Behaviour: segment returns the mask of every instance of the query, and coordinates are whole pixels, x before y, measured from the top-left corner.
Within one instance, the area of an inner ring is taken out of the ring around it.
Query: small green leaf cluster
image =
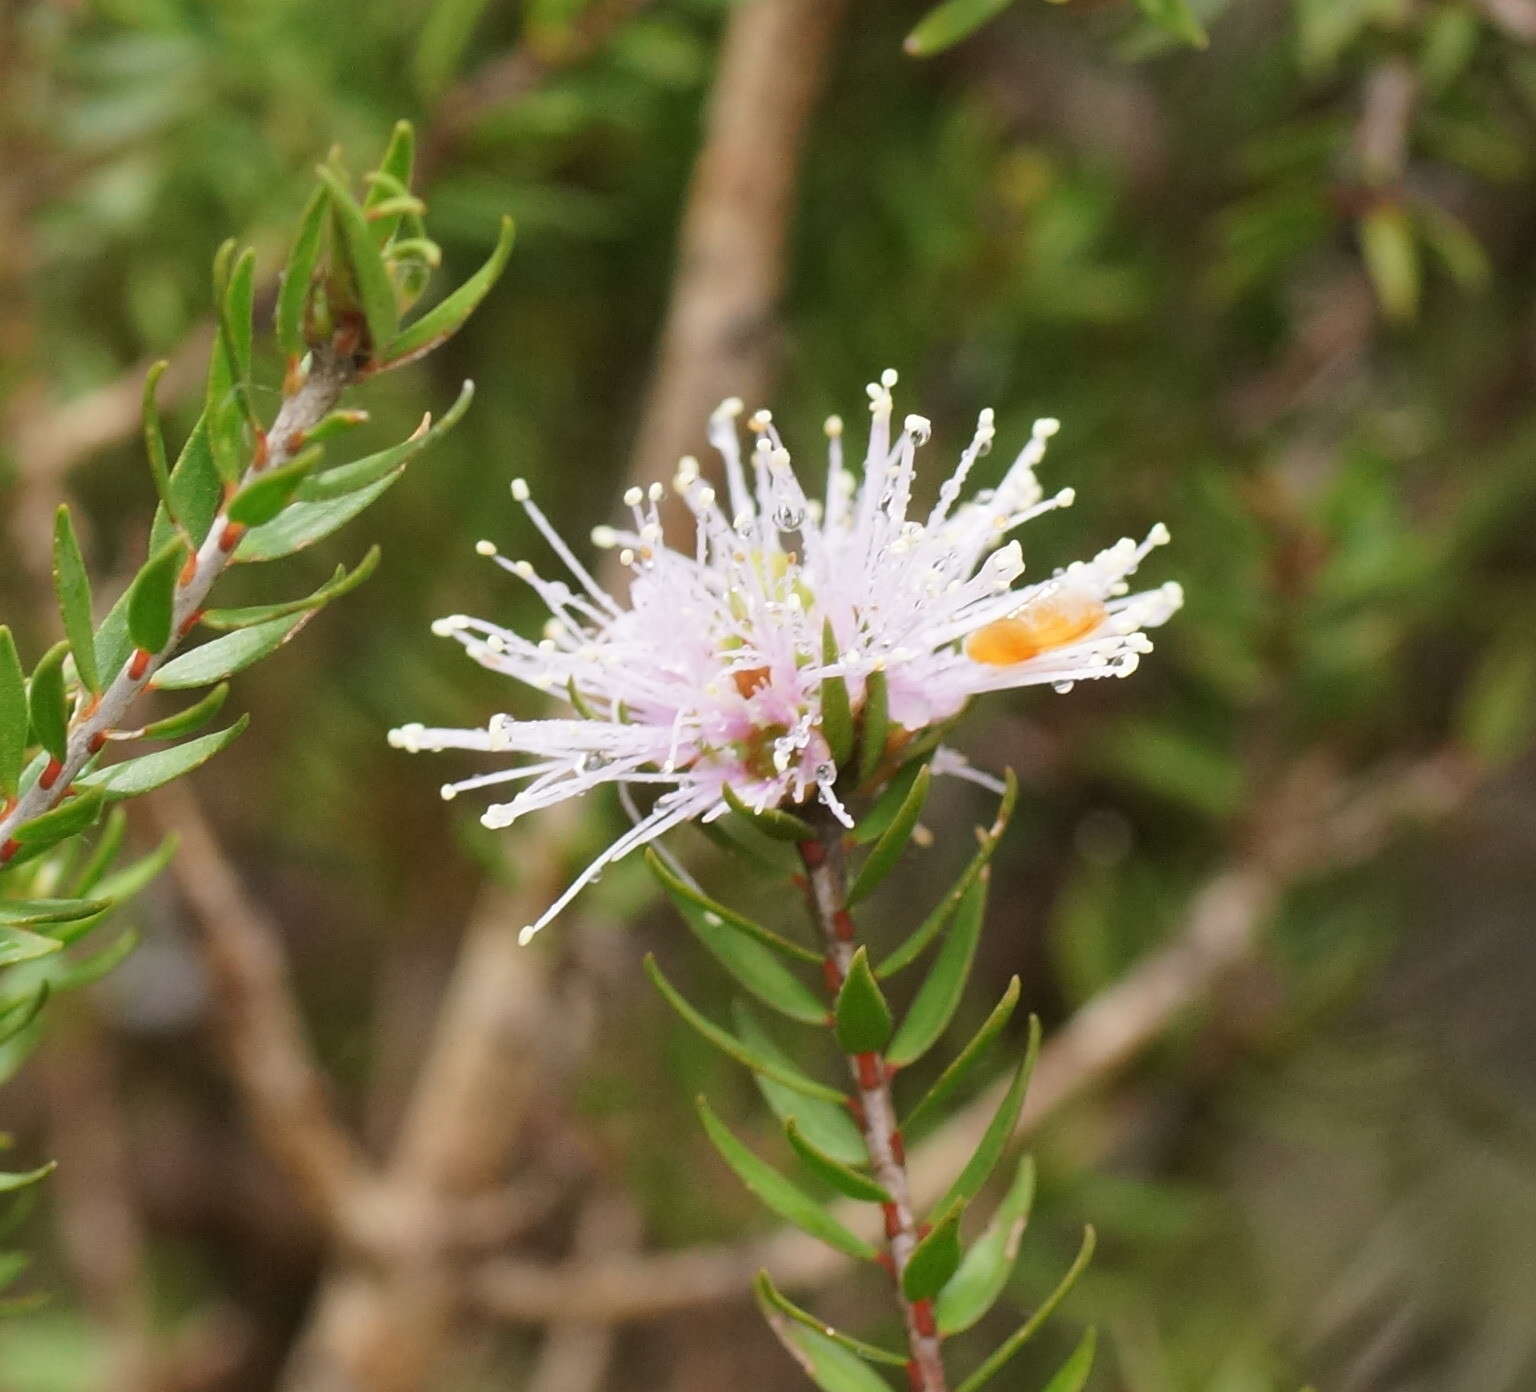
[[[398,480],[414,457],[458,423],[473,396],[470,383],[439,422],[427,418],[407,440],[348,462],[329,462],[332,443],[366,421],[366,413],[337,406],[353,382],[422,357],[455,333],[499,276],[512,242],[508,222],[487,265],[433,308],[405,324],[440,256],[423,225],[424,204],[410,190],[414,136],[402,121],[359,201],[335,161],[322,168],[284,272],[276,306],[277,340],[286,357],[279,410],[269,423],[258,416],[254,355],[255,257],[226,243],[214,262],[216,332],[200,416],[172,463],[155,404],[162,363],[148,376],[143,399],[143,438],[158,504],[144,561],[99,624],[88,570],[70,510],[58,508],[51,551],[61,638],[28,667],[8,627],[0,625],[0,1031],[13,1053],[32,1036],[32,1023],[48,993],[98,976],[132,946],[128,935],[93,957],[66,962],[62,955],[163,864],[168,849],[113,877],[106,873],[123,835],[119,803],[182,777],[223,749],[245,729],[245,717],[191,739],[219,714],[228,693],[227,679],[284,645],[325,606],[363,583],[379,563],[377,546],[307,595],[279,603],[220,608],[208,603],[213,584],[232,566],[278,560],[318,543],[362,512]],[[135,708],[144,693],[207,690],[176,713],[136,724]],[[166,747],[114,761],[104,757],[113,747],[149,741]],[[82,868],[83,838],[113,808]],[[199,627],[217,634],[199,646],[186,646]]]
[[[729,1169],[774,1214],[858,1262],[881,1263],[883,1254],[818,1197],[821,1193],[894,1211],[895,1198],[878,1173],[861,1097],[869,1075],[884,1083],[929,1054],[955,1018],[976,953],[985,912],[989,862],[1012,814],[1018,787],[1010,775],[994,824],[978,834],[978,848],[950,889],[903,942],[874,962],[866,945],[854,947],[845,967],[715,899],[654,850],[646,853],[650,868],[698,941],[741,990],[726,1025],[687,1001],[650,956],[645,969],[665,1000],[693,1030],[748,1070],[783,1129],[789,1154],[803,1179],[784,1172],[748,1148],[701,1097],[697,1105],[705,1131]],[[921,1223],[920,1235],[900,1269],[900,1295],[944,1339],[972,1329],[1000,1299],[1013,1271],[1034,1194],[1034,1168],[1028,1155],[1018,1161],[1010,1185],[980,1233],[966,1243],[962,1223],[1009,1149],[1039,1045],[1039,1022],[1030,1017],[1027,1049],[973,1155]],[[909,1356],[845,1334],[791,1302],[764,1271],[755,1286],[765,1318],[810,1379],[827,1392],[870,1392],[888,1386],[880,1366],[905,1367]],[[930,763],[921,756],[898,768],[845,839],[846,846],[867,848],[845,891],[846,905],[862,900],[884,879],[912,838],[931,783]],[[926,1089],[901,1106],[897,1138],[931,1129],[956,1099],[974,1087],[1019,1002],[1017,976],[976,1032]],[[856,1093],[812,1077],[778,1041],[748,998],[794,1023],[827,1030],[858,1081]],[[789,813],[753,814],[737,801],[730,816],[710,828],[721,843],[739,849],[817,836],[811,824]],[[961,1392],[977,1392],[1031,1337],[1075,1283],[1093,1251],[1090,1229],[1076,1261],[1037,1311],[960,1384]],[[879,692],[843,736],[830,732],[845,766],[873,772],[872,745],[885,749]],[[926,973],[900,1019],[885,992],[890,978],[930,956]],[[1050,1384],[1057,1389],[1081,1387],[1092,1358],[1092,1333]],[[803,974],[819,965],[831,999],[820,996]]]

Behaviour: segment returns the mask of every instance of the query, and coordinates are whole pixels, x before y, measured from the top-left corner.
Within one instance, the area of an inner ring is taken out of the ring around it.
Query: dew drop
[[[1066,694],[1071,692],[1074,688],[1076,682],[1070,681],[1060,681],[1053,684],[1053,690],[1059,694]]]

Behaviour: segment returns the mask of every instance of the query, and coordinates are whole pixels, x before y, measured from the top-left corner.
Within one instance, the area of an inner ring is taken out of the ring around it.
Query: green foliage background
[[[931,62],[901,53],[921,6],[855,4],[813,132],[799,194],[775,416],[810,459],[824,412],[859,416],[863,383],[887,365],[902,372],[899,405],[934,417],[938,458],[958,453],[980,406],[995,405],[1003,447],[1042,413],[1064,420],[1045,474],[1080,500],[1024,537],[1034,573],[1162,518],[1175,535],[1156,565],[1184,582],[1189,603],[1132,682],[989,702],[961,739],[976,762],[1020,770],[1021,816],[997,860],[988,978],[1024,974],[1026,1003],[1058,1021],[1180,930],[1193,892],[1285,818],[1306,825],[1316,781],[1375,775],[1449,753],[1475,771],[1478,788],[1451,818],[1392,837],[1360,864],[1297,877],[1255,960],[1113,1087],[1068,1111],[1041,1139],[1041,1201],[1017,1291],[1027,1306],[1067,1262],[1085,1216],[1105,1240],[1037,1368],[1059,1364],[1089,1314],[1101,1325],[1100,1389],[1518,1389],[1536,1382],[1532,1086],[1530,899],[1536,813],[1527,748],[1536,679],[1536,265],[1536,51],[1476,4],[1436,0],[1240,0],[1203,6],[1211,47],[1186,49],[1125,6],[1019,2],[980,34]],[[647,5],[592,56],[487,113],[440,157],[423,190],[457,280],[485,259],[503,210],[519,219],[519,244],[505,278],[459,339],[421,368],[360,393],[382,445],[473,376],[480,390],[469,418],[369,515],[381,570],[286,653],[238,679],[255,726],[197,784],[234,858],[287,932],[308,1017],[351,1115],[386,1134],[479,883],[516,874],[515,849],[436,796],[446,764],[388,750],[382,732],[405,719],[475,725],[510,697],[426,632],[431,618],[459,610],[519,618],[523,598],[472,552],[482,534],[514,553],[531,542],[505,491],[524,474],[569,536],[607,518],[620,486],[673,269],[675,238],[725,6],[705,0]],[[14,427],[173,349],[204,319],[210,249],[238,231],[271,271],[327,146],[374,152],[402,114],[430,135],[441,95],[520,38],[555,54],[579,3],[117,0],[23,4],[0,10],[0,404]],[[199,1050],[200,987],[180,907],[167,889],[141,911],[146,944],[89,1005],[113,1059],[154,1259],[154,1303],[168,1329],[229,1301],[249,1324],[253,1353],[222,1387],[266,1386],[318,1261],[315,1241],[238,1124],[216,1063]],[[746,1095],[668,1021],[637,970],[643,948],[677,935],[635,866],[607,875],[563,952],[603,960],[602,1012],[560,1119],[628,1180],[658,1242],[724,1238],[757,1221],[690,1123],[692,1091]],[[100,1386],[101,1322],[53,1241],[63,1197],[48,1195],[28,1229],[51,1305],[0,1329],[0,1383],[19,1392]],[[132,439],[38,485],[10,427],[0,443],[0,516],[24,519],[29,486],[80,500],[98,591],[146,532],[152,493]],[[752,1317],[669,1323],[633,1337],[661,1387],[799,1385]],[[290,1230],[257,1234],[230,1219],[238,1192],[179,1198],[175,1175],[251,1172]],[[1407,72],[1415,89],[1398,166],[1383,171],[1369,153],[1372,83]],[[0,611],[40,651],[36,589],[14,526],[0,545]],[[34,1077],[8,1090],[5,1121],[29,1156],[48,1154],[49,1089]],[[526,1347],[514,1337],[474,1351],[459,1387],[516,1386]],[[982,806],[951,787],[933,805],[941,861]],[[290,565],[284,596],[328,575],[341,542]],[[918,864],[877,901],[899,912],[939,876]],[[87,1028],[61,1008],[55,1049]],[[617,810],[592,803],[593,844]]]

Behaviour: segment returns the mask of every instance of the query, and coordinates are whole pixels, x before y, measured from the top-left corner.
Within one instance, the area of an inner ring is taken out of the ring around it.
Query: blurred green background
[[[981,406],[997,408],[1001,460],[1041,413],[1063,419],[1044,477],[1079,497],[1023,537],[1035,573],[1163,519],[1175,535],[1150,578],[1179,578],[1189,602],[1132,681],[989,700],[959,741],[977,764],[1020,771],[1022,812],[999,856],[975,1018],[1014,971],[1050,1029],[1187,932],[1199,894],[1227,873],[1262,876],[1265,906],[1235,969],[1194,986],[1152,1046],[1053,1118],[1037,1138],[1044,1184],[1013,1307],[1039,1299],[1092,1219],[1102,1255],[1014,1386],[1035,1386],[1090,1319],[1102,1328],[1095,1388],[1148,1392],[1514,1392],[1536,1386],[1535,788],[1528,748],[1536,674],[1536,6],[1521,0],[1242,0],[1204,4],[1211,46],[1183,47],[1123,3],[1018,3],[971,40],[928,62],[901,51],[922,5],[854,0],[837,24],[788,204],[787,283],[761,335],[775,416],[802,461],[816,460],[824,413],[861,417],[864,383],[888,365],[901,371],[898,406],[934,417],[931,482],[964,445]],[[485,888],[526,874],[516,836],[493,837],[436,791],[457,763],[389,750],[384,731],[406,720],[468,726],[519,700],[427,631],[451,611],[532,622],[522,595],[472,551],[483,535],[514,555],[533,541],[506,488],[523,474],[569,537],[608,517],[627,479],[674,282],[678,236],[731,4],[665,0],[596,12],[578,0],[5,0],[0,17],[0,612],[39,650],[48,520],[60,496],[79,501],[99,594],[143,542],[153,497],[128,416],[116,427],[100,393],[195,335],[206,318],[211,250],[237,232],[274,274],[317,159],[338,143],[360,167],[407,115],[431,154],[422,189],[454,277],[483,260],[504,210],[520,224],[508,273],[460,338],[419,368],[359,394],[383,443],[476,379],[471,415],[350,532],[245,592],[296,594],[378,539],[380,573],[236,686],[254,728],[194,782],[228,857],[285,936],[307,1025],[346,1114],[375,1149],[393,1134],[465,926]],[[0,1324],[3,1392],[275,1387],[334,1255],[242,1118],[207,1028],[208,994],[186,908],[168,879],[140,903],[144,947],[88,999],[58,1003],[47,1049],[0,1101],[19,1153],[64,1161],[23,1231],[46,1305]],[[555,1261],[592,1187],[624,1193],[654,1247],[732,1239],[765,1225],[697,1136],[689,1101],[702,1084],[768,1130],[740,1080],[678,1031],[638,971],[648,946],[705,998],[714,980],[627,864],[548,934],[546,988],[560,1008],[514,1167],[559,1190],[517,1250]],[[746,1301],[625,1326],[604,1388],[800,1387]],[[466,1315],[429,1386],[447,1391],[536,1385],[539,1330]],[[877,901],[894,934],[990,810],[976,790],[947,788],[932,808],[937,844]],[[157,1351],[135,1382],[113,1361],[135,1320]],[[593,799],[573,859],[620,822],[617,808]],[[510,56],[528,69],[504,97],[475,79]],[[878,1294],[840,1294],[849,1324],[880,1320]],[[724,884],[704,842],[679,836],[679,853]]]

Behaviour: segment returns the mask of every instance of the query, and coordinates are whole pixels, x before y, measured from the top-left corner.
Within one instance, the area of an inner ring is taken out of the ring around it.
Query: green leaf
[[[913,1302],[933,1299],[954,1275],[961,1261],[959,1226],[964,1206],[957,1206],[940,1220],[914,1249],[902,1274],[902,1291]]]
[[[424,98],[436,97],[455,74],[489,0],[437,0],[425,13],[426,19],[413,47],[412,72],[417,93]]]
[[[787,1351],[822,1392],[890,1392],[889,1384],[836,1336],[781,1313],[760,1296],[759,1301],[768,1324]]]
[[[335,170],[322,165],[317,172],[330,193],[330,203],[338,238],[338,251],[346,266],[367,326],[371,358],[379,359],[385,346],[394,339],[398,328],[398,309],[394,292],[380,249],[376,244],[362,209]]]
[[[307,350],[307,314],[328,211],[327,193],[323,187],[317,187],[312,193],[302,215],[298,232],[283,273],[275,310],[275,330],[280,349],[292,359],[300,358]]]
[[[810,1142],[803,1133],[796,1117],[790,1117],[785,1124],[786,1133],[793,1149],[810,1172],[840,1193],[859,1201],[875,1203],[891,1203],[892,1198],[889,1192],[875,1180],[831,1156]]]
[[[0,1008],[0,1045],[6,1044],[22,1035],[38,1016],[52,993],[52,985],[44,980],[36,990]],[[21,1061],[23,1051],[13,1050],[9,1061],[0,1055],[0,1084],[13,1074]]]
[[[364,214],[368,216],[375,244],[382,249],[400,226],[400,213],[381,214],[379,206],[401,189],[409,190],[413,171],[415,143],[413,127],[409,121],[401,120],[396,122],[378,171],[383,177],[372,182],[363,201]]]
[[[946,50],[969,36],[1012,4],[1015,0],[946,0],[929,11],[904,40],[904,50],[912,57],[930,57]]]
[[[972,882],[956,913],[954,924],[888,1050],[889,1061],[899,1067],[908,1066],[922,1056],[942,1035],[960,1002],[974,958],[984,916],[988,874],[983,871]]]
[[[300,612],[250,627],[229,632],[174,659],[156,673],[151,684],[156,690],[176,690],[208,685],[226,678],[268,655],[282,645],[309,617],[308,613]]]
[[[861,945],[854,954],[836,999],[834,1012],[836,1033],[840,1046],[851,1055],[871,1053],[882,1049],[891,1036],[893,1016],[869,966],[866,948]]]
[[[170,363],[162,359],[151,366],[146,376],[142,394],[141,409],[142,437],[160,505],[169,521],[175,522],[175,501],[172,490],[166,451],[156,400],[157,385]]]
[[[130,639],[136,648],[155,655],[165,648],[171,637],[175,588],[184,557],[184,548],[179,538],[174,538],[155,553],[135,578],[128,592],[127,622]]]
[[[433,350],[457,331],[493,286],[504,268],[513,244],[514,226],[510,217],[503,217],[496,247],[487,262],[458,289],[407,328],[387,346],[380,368],[394,368],[415,360]]]
[[[1206,48],[1210,41],[1203,26],[1191,7],[1190,0],[1137,0],[1138,7],[1147,18],[1165,31],[1197,48]]]
[[[880,839],[901,810],[918,776],[927,765],[921,760],[914,760],[905,765],[880,791],[869,811],[859,819],[848,834],[848,838],[857,845],[867,845]]]
[[[93,694],[99,694],[102,688],[94,647],[94,627],[90,583],[67,506],[61,503],[56,514],[53,542],[53,578],[63,624],[82,684]]]
[[[1041,1033],[1039,1019],[1032,1015],[1029,1024],[1029,1037],[1025,1056],[975,1151],[935,1209],[935,1213],[942,1214],[965,1207],[981,1190],[1001,1158],[1015,1130],[1025,1094],[1038,1057]]]
[[[25,1172],[0,1172],[0,1193],[11,1193],[29,1186],[46,1177],[56,1168],[57,1162],[49,1162],[31,1171]]]
[[[166,739],[179,738],[201,727],[213,718],[223,706],[229,691],[227,683],[221,683],[198,701],[180,712],[147,725],[141,731],[139,737],[150,739]]]
[[[62,949],[62,943],[54,938],[34,933],[20,927],[0,926],[0,966],[8,966],[48,955]]]
[[[34,854],[84,830],[94,822],[102,810],[103,799],[99,791],[92,789],[65,798],[57,807],[15,828],[12,833],[15,840]],[[86,780],[77,780],[77,786]]]
[[[1384,317],[1395,323],[1408,323],[1416,316],[1421,290],[1421,271],[1417,246],[1411,221],[1402,206],[1383,202],[1364,214],[1358,223],[1362,254]]]
[[[946,925],[986,866],[998,845],[1011,817],[1018,795],[1017,780],[1011,769],[1005,773],[1006,786],[993,824],[980,838],[979,849],[951,890],[920,926],[879,965],[876,974],[883,978],[903,969],[917,959]]]
[[[243,716],[223,730],[166,750],[132,759],[95,771],[77,780],[78,784],[102,792],[111,802],[140,795],[194,770],[228,745],[244,731],[249,721],[249,716]]]
[[[52,646],[35,667],[29,690],[29,712],[33,737],[55,760],[63,761],[67,752],[69,712],[64,683],[63,664],[70,646],[66,639]]]
[[[9,627],[0,624],[0,804],[16,794],[25,760],[30,720],[25,674]]]
[[[766,837],[749,822],[736,816],[725,815],[708,822],[694,820],[692,827],[721,850],[751,868],[753,872],[780,881],[803,872],[803,866],[794,852],[789,851],[785,843]]]
[[[231,501],[228,511],[229,521],[245,526],[259,526],[272,520],[289,504],[303,480],[311,473],[322,456],[323,447],[315,445],[305,449],[287,463],[258,474],[242,487]]]
[[[1091,1226],[1085,1229],[1084,1238],[1077,1256],[1063,1279],[1023,1325],[1017,1330],[969,1377],[957,1387],[956,1392],[976,1392],[1010,1361],[1047,1320],[1076,1283],[1091,1258],[1095,1244],[1095,1232]]]
[[[667,980],[651,954],[646,955],[644,966],[653,983],[680,1017],[717,1048],[749,1069],[808,1096],[840,1104],[846,1096],[838,1090],[816,1082],[794,1068],[751,1049],[729,1032],[698,1012]]]
[[[890,728],[888,709],[888,683],[884,670],[877,670],[868,674],[860,726],[858,781],[861,785],[868,782],[884,761]]]
[[[808,1097],[760,1072],[754,1074],[754,1080],[773,1114],[783,1123],[794,1119],[802,1135],[824,1153],[845,1164],[854,1165],[867,1163],[867,1152],[862,1136],[853,1120],[845,1098],[835,1102]],[[791,1070],[797,1067],[768,1033],[744,1000],[739,999],[731,1005],[737,1036],[752,1053]]]
[[[178,838],[173,834],[166,836],[153,851],[100,881],[94,889],[102,898],[110,900],[115,907],[131,899],[161,873],[173,856],[178,844]]]
[[[404,472],[403,464],[373,484],[337,499],[320,502],[295,501],[274,519],[245,533],[232,558],[237,562],[258,562],[279,559],[302,550],[335,532],[363,511],[389,488]]]
[[[52,925],[71,922],[96,915],[111,906],[106,899],[60,898],[37,900],[0,900],[0,925],[25,926]]]
[[[731,927],[756,939],[763,944],[799,961],[819,965],[823,960],[822,954],[775,932],[711,898],[700,889],[682,879],[670,869],[653,848],[647,848],[644,854],[645,863],[666,892],[681,907],[686,903],[708,915],[712,915]],[[820,1019],[824,1019],[826,1012],[823,1008]]]
[[[254,323],[254,250],[248,247],[237,255],[221,300],[222,328],[232,360],[234,386],[248,382],[251,371]]]
[[[113,862],[121,848],[125,836],[127,820],[125,810],[113,807],[86,863],[73,878],[70,892],[75,895],[89,894]]]
[[[375,544],[350,573],[344,565],[339,565],[330,580],[307,596],[291,601],[241,608],[208,610],[203,613],[201,621],[204,626],[217,630],[232,630],[248,628],[296,613],[310,613],[349,593],[363,583],[375,570],[381,555],[380,548]]]
[[[813,827],[798,816],[775,808],[765,808],[759,811],[746,804],[729,784],[722,787],[722,798],[730,809],[764,835],[772,839],[789,842],[802,842],[815,839],[816,833]]]
[[[1096,1347],[1096,1329],[1090,1326],[1072,1354],[1046,1385],[1042,1392],[1079,1392],[1086,1382],[1092,1368]]]
[[[73,963],[66,968],[61,965],[64,959],[55,959],[49,964],[51,985],[56,992],[78,989],[101,979],[118,966],[137,947],[138,935],[131,931],[125,933],[110,946],[98,953]]]
[[[925,803],[931,781],[931,767],[923,763],[916,775],[906,796],[889,825],[881,835],[860,868],[847,896],[850,906],[868,895],[892,870],[906,847]]]
[[[833,1329],[827,1322],[797,1306],[775,1288],[767,1271],[760,1271],[754,1282],[754,1290],[766,1317],[771,1320],[775,1312],[837,1344],[847,1351],[865,1360],[905,1368],[909,1355],[881,1348]]]
[[[1035,1167],[1031,1156],[1022,1156],[1013,1182],[985,1232],[968,1250],[954,1276],[944,1286],[936,1299],[935,1314],[940,1333],[947,1337],[968,1330],[989,1312],[1003,1291],[1014,1268],[1022,1238],[1033,1203],[1035,1188]]]
[[[434,424],[429,413],[406,440],[388,449],[309,477],[300,485],[296,497],[303,501],[322,501],[352,494],[387,476],[396,474],[400,467],[451,430],[463,416],[474,396],[474,383],[466,379],[457,399],[440,421]]]
[[[1020,978],[1015,974],[998,1004],[965,1047],[945,1069],[909,1114],[903,1124],[904,1131],[913,1132],[919,1130],[972,1074],[1011,1017],[1021,994]]]
[[[702,908],[687,897],[673,896],[677,908],[692,933],[725,970],[756,998],[790,1018],[808,1024],[823,1025],[828,1013],[825,1003],[787,968],[779,958],[759,941],[716,912]]]
[[[846,766],[853,753],[855,732],[846,680],[841,676],[822,678],[821,689],[822,734],[827,742],[833,763],[840,771]],[[824,622],[822,641],[822,657],[825,664],[835,664],[841,657],[830,619]]]
[[[748,1149],[714,1114],[702,1095],[696,1102],[699,1114],[708,1135],[718,1152],[747,1188],[774,1213],[835,1249],[855,1258],[874,1261],[878,1254],[876,1248],[830,1216],[819,1203]]]

